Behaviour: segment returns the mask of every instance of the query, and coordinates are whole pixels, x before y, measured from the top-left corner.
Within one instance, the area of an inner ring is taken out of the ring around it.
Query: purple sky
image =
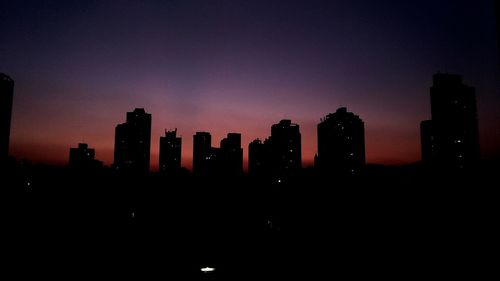
[[[496,50],[494,1],[395,1],[248,1],[238,0],[216,1],[2,1],[0,12],[0,70],[16,80],[10,151],[12,155],[36,162],[64,164],[68,161],[69,147],[83,141],[96,149],[96,157],[110,165],[112,161],[115,124],[124,122],[126,112],[140,106],[153,115],[152,166],[157,167],[159,138],[164,128],[177,128],[183,139],[183,166],[191,167],[192,135],[197,131],[210,131],[216,145],[229,132],[241,132],[246,159],[248,144],[252,139],[269,137],[271,125],[286,117],[301,126],[304,163],[310,164],[316,151],[316,126],[320,118],[343,105],[365,120],[367,161],[371,163],[409,163],[420,159],[419,121],[430,118],[429,86],[436,71],[462,74],[466,84],[476,87],[483,157],[500,157],[500,84]]]

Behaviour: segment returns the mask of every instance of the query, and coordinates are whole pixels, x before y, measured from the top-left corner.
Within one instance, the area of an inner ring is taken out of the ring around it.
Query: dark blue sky
[[[360,116],[366,123],[367,161],[381,163],[405,163],[419,160],[419,122],[430,117],[429,88],[432,82],[432,74],[438,71],[463,74],[465,83],[476,86],[483,156],[500,156],[500,89],[496,50],[494,0],[451,1],[269,1],[184,1],[2,1],[0,12],[0,70],[16,80],[11,153],[21,158],[58,163],[67,162],[68,148],[84,140],[97,149],[97,157],[109,164],[112,160],[114,126],[124,120],[126,112],[141,106],[153,115],[152,165],[157,163],[158,139],[163,129],[177,127],[184,138],[183,165],[190,166],[192,137],[195,131],[211,131],[216,143],[229,131],[243,132],[244,149],[252,139],[268,137],[271,125],[286,117],[300,124],[303,135],[303,159],[310,164],[316,149],[316,125],[320,118],[342,105]]]

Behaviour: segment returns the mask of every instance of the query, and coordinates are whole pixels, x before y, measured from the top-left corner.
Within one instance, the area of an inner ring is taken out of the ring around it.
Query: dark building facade
[[[475,92],[474,88],[463,84],[461,76],[457,75],[437,73],[433,77],[433,85],[430,90],[431,100],[431,120],[423,121],[420,126],[421,132],[422,160],[426,163],[431,164],[436,167],[447,169],[461,169],[473,166],[480,159],[477,112]]]
[[[222,139],[220,143],[220,158],[221,172],[227,175],[237,176],[243,174],[243,150],[241,146],[241,134],[237,133],[228,133],[226,138]]]
[[[301,147],[301,134],[299,125],[291,122],[291,120],[282,120],[277,124],[272,125],[271,130],[271,135],[268,141],[270,157],[270,169],[272,174],[276,176],[284,176],[296,174],[300,171],[302,166]]]
[[[268,148],[269,146],[266,141],[263,142],[259,139],[255,139],[249,144],[248,149],[248,173],[253,176],[264,176],[269,170],[269,152]]]
[[[181,168],[181,161],[182,139],[179,137],[177,137],[177,128],[173,131],[165,131],[165,136],[160,137],[159,160],[159,171],[164,172],[178,170]]]
[[[127,112],[126,121],[125,123],[117,125],[115,131],[114,165],[117,170],[138,173],[148,173],[150,165],[151,124],[152,119],[151,114],[146,113],[143,108],[137,108],[132,112]]]
[[[69,167],[78,170],[87,170],[96,169],[102,167],[102,162],[95,159],[95,149],[88,147],[88,144],[84,143],[79,143],[77,148],[70,148],[69,163]]]
[[[212,147],[210,133],[206,132],[197,132],[193,137],[193,173],[197,175],[215,175],[234,176],[241,175],[243,171],[243,151],[241,147],[241,134],[235,133],[229,133],[226,138],[222,139],[220,143],[220,148]]]
[[[0,73],[0,163],[7,161],[9,150],[10,131],[11,125],[12,106],[13,100],[14,80],[5,74]]]
[[[211,134],[208,132],[197,132],[193,137],[193,173],[197,175],[205,175],[209,173],[210,162],[212,162],[215,160],[212,152],[211,141]]]
[[[296,175],[299,173],[302,167],[301,144],[301,135],[299,125],[291,122],[291,120],[281,120],[280,122],[271,126],[271,136],[263,141],[256,139],[249,144],[248,149],[248,163],[249,175],[261,177],[272,177],[279,180],[285,177]]]
[[[320,172],[327,174],[356,175],[360,173],[365,163],[365,145],[364,122],[355,114],[347,111],[347,108],[341,107],[334,113],[329,114],[321,120],[317,127],[318,147],[318,154],[316,160],[316,165]]]

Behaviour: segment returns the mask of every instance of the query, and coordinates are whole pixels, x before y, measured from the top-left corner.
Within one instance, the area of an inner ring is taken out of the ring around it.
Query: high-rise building
[[[260,177],[264,176],[266,177],[270,176],[278,179],[278,182],[289,176],[297,175],[300,171],[302,166],[301,147],[301,137],[299,125],[291,122],[291,120],[281,120],[278,124],[271,125],[271,136],[263,142],[259,139],[256,139],[249,144],[248,153],[249,174]]]
[[[7,160],[9,152],[9,148],[10,132],[11,122],[12,108],[13,98],[14,80],[5,74],[0,72],[0,163],[1,163]]]
[[[208,132],[197,132],[193,137],[193,173],[199,175],[204,175],[208,173],[209,164],[210,160],[213,160],[212,150],[211,143],[211,134]]]
[[[149,172],[150,162],[151,127],[151,114],[146,113],[143,108],[137,108],[132,112],[127,112],[126,121],[125,123],[117,125],[115,132],[115,140],[114,163],[115,168],[121,171],[127,171],[138,173],[145,173]]]
[[[234,176],[242,174],[243,166],[243,151],[241,147],[241,134],[235,133],[229,133],[226,138],[222,139],[220,143],[220,148],[212,147],[211,142],[211,135],[207,132],[197,132],[193,137],[193,173],[197,175],[207,176],[208,175],[215,175]]]
[[[95,149],[88,147],[88,144],[84,143],[79,143],[77,148],[70,148],[69,167],[78,170],[88,170],[97,168],[102,167],[102,162],[95,159]]]
[[[431,113],[432,119],[421,123],[422,157],[423,161],[437,167],[446,169],[451,168],[456,168],[460,169],[473,166],[479,159],[480,156],[477,113],[475,92],[474,88],[463,84],[461,76],[457,75],[437,73],[433,77],[433,85],[430,90],[431,100]]]
[[[298,124],[291,123],[291,120],[282,120],[277,124],[272,125],[271,130],[271,135],[269,139],[270,167],[273,175],[278,176],[283,176],[296,174],[302,168],[301,147],[301,136],[299,126]]]
[[[255,176],[262,176],[266,174],[269,170],[268,166],[269,162],[268,157],[269,157],[268,144],[265,140],[263,143],[260,139],[255,139],[249,144],[248,149],[248,174]]]
[[[220,143],[220,156],[221,172],[226,175],[241,175],[243,172],[243,150],[241,146],[241,134],[237,133],[228,133],[226,138],[222,139]]]
[[[355,175],[360,173],[365,163],[365,148],[364,123],[359,116],[347,111],[347,108],[341,107],[334,113],[329,114],[321,120],[317,127],[318,145],[318,153],[316,161],[319,171],[326,174]]]
[[[181,155],[182,139],[176,135],[177,133],[177,128],[173,131],[165,131],[165,136],[160,137],[159,163],[159,171],[164,172],[178,170],[181,168]]]

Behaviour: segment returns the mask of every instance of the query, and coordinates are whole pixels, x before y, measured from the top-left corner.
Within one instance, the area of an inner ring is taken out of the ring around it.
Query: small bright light
[[[205,273],[211,272],[215,271],[215,268],[209,267],[203,267],[205,268],[201,268],[201,271]]]
[[[30,186],[31,184],[31,182],[27,182],[27,186]]]
[[[278,183],[281,183],[281,181],[282,180],[278,179]]]

